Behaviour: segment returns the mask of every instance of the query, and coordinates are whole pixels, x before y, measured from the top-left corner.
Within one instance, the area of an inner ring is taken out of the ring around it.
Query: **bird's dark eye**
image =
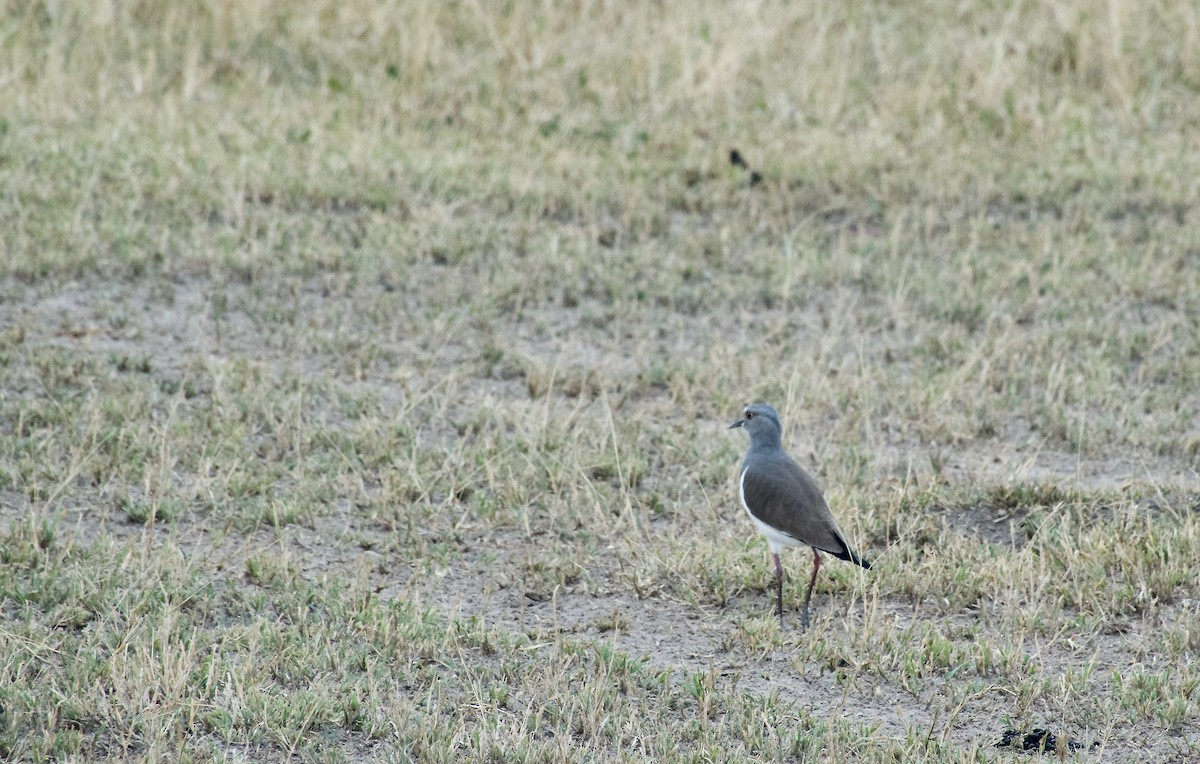
[[[752,412],[746,412],[746,419],[750,419],[754,418],[755,414]]]

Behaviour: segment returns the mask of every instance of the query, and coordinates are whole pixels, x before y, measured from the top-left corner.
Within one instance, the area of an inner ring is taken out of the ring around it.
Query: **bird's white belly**
[[[747,514],[759,530],[767,539],[772,553],[778,553],[782,548],[806,546],[804,543],[766,524],[753,515],[746,503],[744,489],[744,481],[747,470],[743,469],[739,478],[739,498]]]

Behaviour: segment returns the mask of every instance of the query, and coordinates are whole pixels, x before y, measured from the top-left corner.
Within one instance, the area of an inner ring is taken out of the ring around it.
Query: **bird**
[[[779,554],[785,548],[809,546],[813,552],[813,568],[801,615],[801,628],[808,628],[811,597],[824,552],[869,570],[873,565],[851,548],[840,530],[816,482],[783,450],[781,421],[775,409],[763,402],[745,406],[741,418],[730,425],[728,429],[743,428],[749,434],[750,445],[741,467],[738,485],[741,504],[759,531],[766,537],[774,560],[777,585],[777,613],[783,626],[783,570]]]

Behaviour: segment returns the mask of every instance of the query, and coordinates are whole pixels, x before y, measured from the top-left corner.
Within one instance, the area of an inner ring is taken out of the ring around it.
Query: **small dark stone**
[[[1022,742],[1022,746],[1024,750],[1039,750],[1049,752],[1057,751],[1057,739],[1050,731],[1038,728],[1025,735]]]

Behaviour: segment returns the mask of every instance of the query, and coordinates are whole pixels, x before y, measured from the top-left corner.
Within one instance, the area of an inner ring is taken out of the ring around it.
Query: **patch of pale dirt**
[[[1023,547],[1029,537],[1022,524],[1027,512],[1023,510],[999,511],[983,506],[971,506],[948,511],[944,517],[947,527],[956,532],[974,537],[988,544],[1018,548]]]
[[[1120,490],[1132,485],[1146,484],[1190,491],[1200,489],[1200,473],[1195,466],[1152,454],[1116,453],[1086,456],[1059,451],[1045,445],[1040,438],[1030,436],[1008,440],[995,440],[937,449],[918,444],[891,445],[880,450],[876,457],[876,465],[882,473],[905,477],[935,474],[937,479],[963,484],[1036,484],[1047,483],[1090,491]]]

